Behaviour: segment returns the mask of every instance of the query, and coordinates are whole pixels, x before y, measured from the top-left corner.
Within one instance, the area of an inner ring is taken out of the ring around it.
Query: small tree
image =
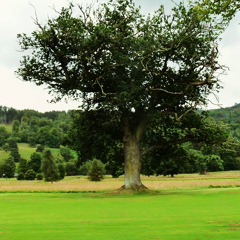
[[[13,158],[15,162],[19,162],[19,161],[21,157],[19,153],[18,144],[17,146],[17,141],[13,138],[9,138],[8,141],[10,152],[10,154]]]
[[[23,172],[19,172],[18,177],[17,175],[17,180],[24,180],[25,178],[25,176]]]
[[[17,167],[17,171],[20,175],[20,173],[24,173],[27,172],[28,168],[27,164],[27,160],[23,158],[21,158],[19,162],[18,169]]]
[[[88,179],[91,181],[101,181],[104,177],[105,171],[105,167],[103,163],[99,160],[95,159],[93,159],[91,168],[89,170],[88,175]]]
[[[87,161],[82,165],[81,165],[79,169],[79,173],[80,175],[84,175],[84,176],[88,175],[88,173],[92,167],[92,161],[89,160]]]
[[[28,136],[28,139],[29,147],[36,147],[36,140],[35,136]]]
[[[44,176],[44,180],[47,181],[54,183],[52,182],[54,181],[58,181],[59,179],[59,171],[57,166],[54,160],[54,158],[50,150],[48,149],[46,149],[43,153],[43,157],[41,167]]]
[[[44,145],[40,144],[38,146],[37,144],[36,152],[38,152],[43,153],[44,149]]]
[[[36,176],[36,172],[32,169],[29,169],[25,174],[25,180],[35,180]]]
[[[36,175],[36,179],[39,180],[43,180],[43,176],[42,173],[37,173]]]
[[[6,140],[9,136],[10,135],[5,127],[0,127],[0,146],[3,146],[5,144]]]
[[[12,132],[13,136],[17,136],[20,128],[20,122],[18,120],[14,120],[12,123]]]
[[[30,157],[30,161],[28,163],[28,167],[29,169],[33,169],[36,173],[40,172],[41,168],[42,154],[38,152],[33,152]]]
[[[15,170],[16,166],[14,160],[15,159],[11,156],[9,157],[3,161],[2,168],[3,174],[5,174],[5,177],[10,178],[14,177]]]
[[[75,161],[69,161],[71,162],[67,162],[66,165],[66,175],[69,176],[73,176],[78,175],[79,172]]]
[[[62,157],[63,157],[66,162],[67,162],[72,159],[74,159],[74,157],[71,151],[72,150],[67,147],[61,147],[60,149],[60,153]]]
[[[63,163],[58,163],[57,165],[59,173],[59,180],[60,180],[64,179],[65,175],[65,167]]]

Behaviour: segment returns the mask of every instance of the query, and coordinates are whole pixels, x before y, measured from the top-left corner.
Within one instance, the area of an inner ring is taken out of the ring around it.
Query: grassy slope
[[[32,148],[26,143],[18,143],[19,151],[20,154],[22,158],[24,158],[28,160],[29,160],[32,153],[35,152],[36,148]],[[8,157],[9,156],[9,152],[5,152],[4,150],[0,150],[0,159],[4,159]],[[55,155],[59,153],[59,149],[55,148],[50,148],[53,154],[55,154]]]
[[[5,127],[8,132],[11,132],[12,130],[12,125],[10,124],[4,124],[0,123],[0,127]]]
[[[207,190],[164,192],[160,194],[113,195],[98,193],[20,193],[16,194],[4,193],[0,194],[0,210],[1,214],[0,223],[0,240],[14,239],[23,240],[27,239],[44,240],[53,239],[64,240],[73,239],[94,240],[98,239],[105,240],[140,240],[147,239],[176,240],[201,240],[212,239],[221,240],[240,239],[240,189],[209,189]]]

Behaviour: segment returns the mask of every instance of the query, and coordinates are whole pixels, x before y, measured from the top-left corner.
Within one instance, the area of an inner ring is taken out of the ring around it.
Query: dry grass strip
[[[109,191],[113,190],[118,189],[124,184],[124,178],[122,175],[120,178],[114,179],[108,176],[103,181],[99,182],[91,182],[86,179],[86,177],[78,176],[76,177],[67,177],[62,181],[52,183],[41,181],[18,181],[15,179],[0,179],[0,192],[13,191],[13,192],[38,191],[61,191],[65,192],[74,191]],[[160,176],[158,177],[152,176],[150,177],[142,176],[142,181],[145,186],[152,190],[163,190],[184,189],[213,187],[240,186],[240,171],[230,171],[227,172],[210,173],[206,175],[192,174],[180,174],[173,178]]]

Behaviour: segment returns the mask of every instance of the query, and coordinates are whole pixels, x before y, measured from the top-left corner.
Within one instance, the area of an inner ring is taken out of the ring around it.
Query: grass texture
[[[102,193],[0,193],[0,240],[7,240],[16,239],[21,240],[25,239],[44,240],[56,239],[61,240],[75,239],[92,240],[140,240],[147,239],[176,240],[223,240],[240,239],[240,189],[215,189],[175,191],[169,191],[154,193],[118,195]]]
[[[18,181],[14,179],[0,179],[0,240],[24,240],[28,239],[41,240],[66,240],[70,239],[95,240],[143,240],[147,239],[172,240],[225,240],[240,239],[240,172],[236,171],[213,173],[203,176],[196,174],[186,174],[178,175],[174,178],[166,177],[143,177],[143,183],[153,191],[147,193],[119,192],[114,190],[120,187],[123,183],[123,177],[116,179],[108,177],[99,183],[90,182],[82,176],[74,177],[67,177],[62,181],[51,184],[41,181]]]

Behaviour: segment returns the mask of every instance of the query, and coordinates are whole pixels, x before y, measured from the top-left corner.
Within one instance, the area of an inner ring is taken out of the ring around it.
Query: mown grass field
[[[79,239],[88,240],[141,240],[148,239],[177,240],[203,240],[210,239],[223,240],[240,239],[240,173],[236,171],[230,172],[211,173],[205,176],[194,174],[179,175],[174,178],[162,177],[143,177],[144,184],[154,191],[147,193],[121,193],[113,191],[123,185],[123,178],[115,179],[108,177],[100,183],[92,183],[83,177],[67,177],[62,181],[53,184],[40,181],[21,181],[0,179],[0,240],[7,240],[14,239],[57,240]]]

